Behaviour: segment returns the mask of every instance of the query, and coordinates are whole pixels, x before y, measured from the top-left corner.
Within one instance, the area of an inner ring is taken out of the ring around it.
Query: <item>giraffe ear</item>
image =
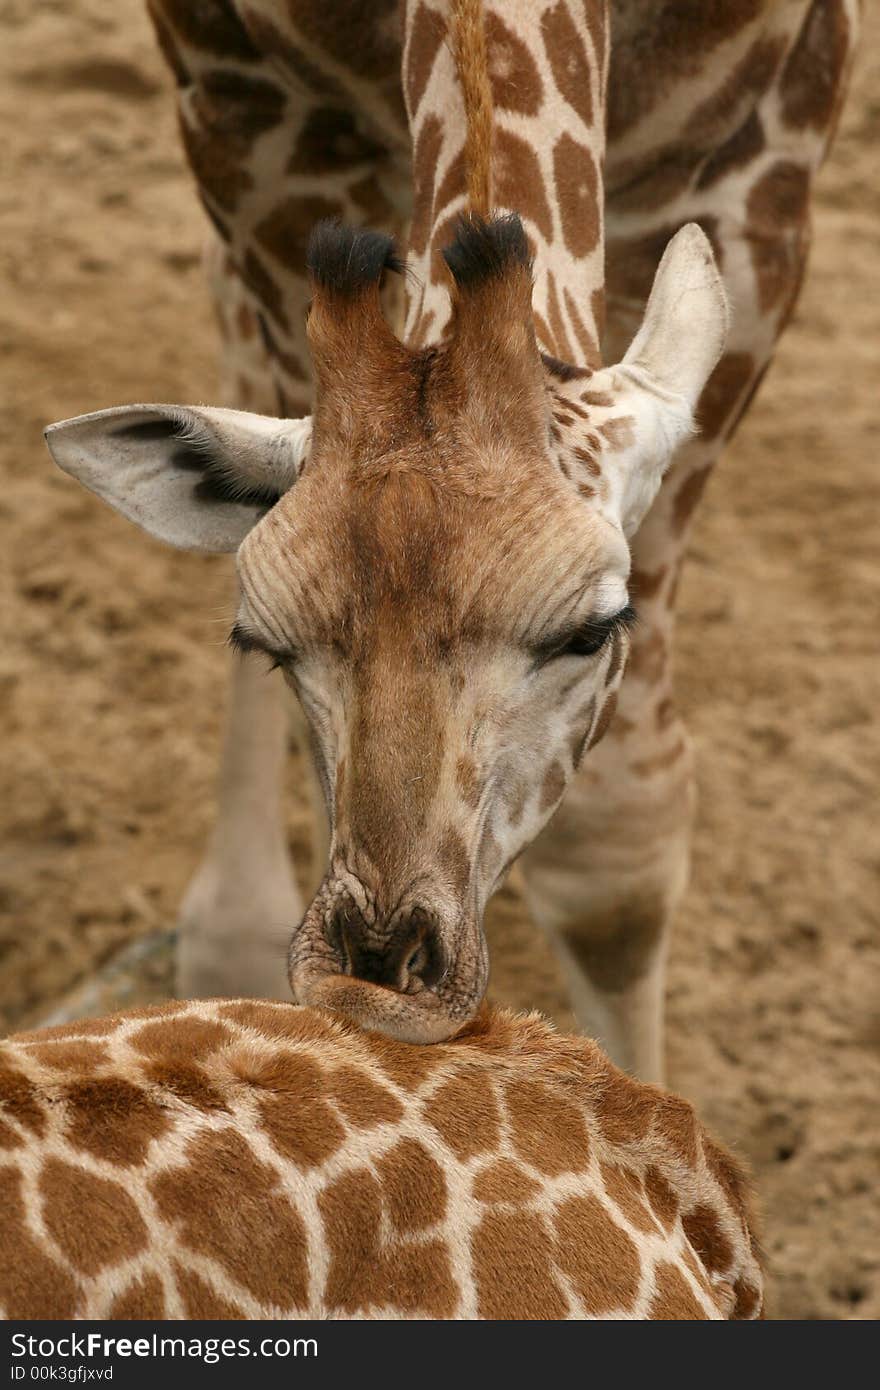
[[[234,552],[255,523],[297,479],[310,444],[312,419],[284,420],[231,410],[161,405],[135,405],[100,411],[53,424],[44,433],[54,462],[128,518],[159,539],[182,549],[206,552]]]
[[[641,326],[623,360],[623,365],[644,373],[655,386],[682,397],[693,412],[700,395],[723,350],[729,325],[729,313],[726,294],[708,237],[696,223],[683,226],[668,243],[657,269]]]
[[[723,350],[728,326],[728,307],[724,288],[708,238],[696,224],[687,224],[671,239],[659,264],[641,326],[622,362],[593,374],[591,390],[608,393],[614,402],[608,418],[598,426],[605,441],[602,462],[611,493],[603,509],[632,537],[651,506],[677,447],[694,432],[694,411],[702,391]]]

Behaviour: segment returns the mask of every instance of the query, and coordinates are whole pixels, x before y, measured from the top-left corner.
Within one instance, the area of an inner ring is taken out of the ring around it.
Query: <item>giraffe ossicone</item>
[[[588,745],[603,733],[622,673],[627,639],[629,551],[626,542],[653,501],[674,450],[692,428],[693,407],[723,347],[727,304],[709,244],[699,227],[683,227],[662,257],[641,330],[621,364],[583,375],[580,429],[590,494],[584,496],[554,460],[552,371],[539,352],[531,310],[531,261],[523,227],[515,215],[463,219],[447,253],[453,306],[449,334],[431,349],[412,349],[396,337],[383,314],[378,293],[384,272],[399,269],[390,238],[337,225],[318,226],[308,252],[314,294],[308,328],[317,387],[312,420],[284,421],[225,410],[134,406],[53,425],[46,438],[58,464],[155,536],[196,549],[238,550],[241,602],[233,637],[241,648],[265,650],[283,667],[310,720],[332,831],[328,872],[291,941],[289,975],[298,1002],[329,1005],[410,1042],[443,1040],[476,1012],[485,991],[489,966],[481,924],[484,905],[511,861],[551,816]]]
[[[620,1073],[589,1040],[562,1037],[539,1018],[486,1009],[455,1041],[431,1049],[361,1032],[332,1014],[287,1004],[222,999],[165,1005],[23,1034],[0,1042],[0,1316],[25,1319],[458,1318],[724,1319],[761,1317],[763,1281],[746,1183],[735,1161],[704,1131],[688,1102]]]

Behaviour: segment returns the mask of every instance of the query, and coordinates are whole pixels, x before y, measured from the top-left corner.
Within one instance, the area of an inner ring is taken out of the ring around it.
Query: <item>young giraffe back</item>
[[[0,1309],[6,1317],[218,1318],[363,1316],[377,1318],[744,1318],[760,1316],[762,1282],[742,1175],[730,1158],[703,1130],[687,1102],[623,1075],[590,1041],[562,1037],[538,1017],[488,1010],[456,1041],[424,1049],[362,1032],[329,1015],[292,1005],[217,1000],[161,1006],[15,1037],[0,1045],[0,1193],[5,1255],[0,1271]]]

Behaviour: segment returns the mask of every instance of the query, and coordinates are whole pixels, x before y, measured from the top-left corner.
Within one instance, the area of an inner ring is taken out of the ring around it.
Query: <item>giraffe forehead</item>
[[[375,624],[381,612],[392,624],[411,620],[446,629],[449,636],[503,631],[566,592],[581,593],[595,615],[616,613],[625,603],[630,554],[621,536],[553,477],[523,476],[520,486],[473,493],[459,486],[460,471],[452,465],[452,477],[415,470],[392,472],[379,479],[305,477],[252,532],[240,551],[239,566],[245,596],[254,595],[257,609],[275,605],[295,628],[328,626]]]

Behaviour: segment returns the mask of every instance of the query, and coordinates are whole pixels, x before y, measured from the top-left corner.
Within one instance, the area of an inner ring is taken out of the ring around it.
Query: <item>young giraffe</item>
[[[591,1041],[561,1037],[541,1019],[486,1009],[458,1039],[427,1049],[364,1033],[339,1018],[291,1005],[217,1000],[157,1007],[17,1036],[0,1044],[0,1215],[3,1232],[0,1313],[7,1318],[219,1318],[336,1317],[721,1319],[761,1317],[762,1281],[743,1178],[736,1166],[702,1129],[688,1103],[618,1072]]]
[[[275,649],[306,708],[331,821],[330,869],[294,943],[292,981],[306,1003],[330,996],[315,974],[343,969],[407,992],[345,989],[357,1016],[410,1037],[443,1037],[478,1005],[487,972],[478,918],[502,870],[520,849],[531,910],[562,956],[579,1018],[628,1069],[659,1077],[666,931],[686,878],[694,775],[671,690],[672,609],[688,523],[714,461],[765,369],[797,294],[806,253],[810,186],[837,119],[855,37],[857,8],[850,0],[742,0],[723,6],[619,0],[608,10],[599,0],[406,0],[399,31],[396,4],[206,0],[195,12],[180,0],[151,0],[159,37],[179,81],[182,130],[203,200],[224,246],[213,259],[235,401],[288,416],[309,409],[303,268],[308,228],[322,216],[409,230],[408,357],[389,336],[368,290],[390,255],[375,238],[326,246],[309,329],[318,389],[315,435],[301,481],[255,529],[240,551],[243,643]],[[128,418],[112,411],[55,429],[51,444],[59,462],[147,528],[175,543],[229,549],[298,472],[311,438],[307,428],[215,413],[144,407]],[[217,836],[185,906],[181,990],[278,992],[277,927],[301,916],[277,819],[284,726],[275,689],[249,662],[236,665]],[[645,519],[638,524],[720,347],[723,309],[697,235],[679,233],[622,370],[598,365],[620,357],[642,320],[654,270],[673,233],[694,221],[709,235],[733,304],[727,349],[699,400],[700,437],[683,445]],[[521,212],[534,262],[531,316],[515,228],[503,223],[482,243],[473,228],[451,253],[454,299],[442,255],[463,209],[489,205]],[[632,542],[630,589],[640,614],[615,714],[627,642],[608,620],[627,611],[625,534]],[[534,647],[562,637],[580,623],[579,652],[535,669]],[[338,258],[356,250],[362,275],[346,281],[362,312],[344,307]],[[383,595],[385,621],[356,602],[357,585]],[[389,656],[383,671],[367,668],[366,651]],[[525,634],[534,655],[512,667]]]

